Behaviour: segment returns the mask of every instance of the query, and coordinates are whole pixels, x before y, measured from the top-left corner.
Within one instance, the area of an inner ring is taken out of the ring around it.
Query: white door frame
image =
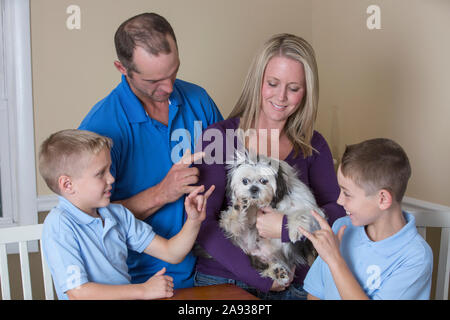
[[[29,0],[1,0],[4,14],[3,28],[6,89],[6,95],[8,107],[9,140],[10,152],[10,178],[11,182],[10,191],[11,196],[12,224],[17,225],[37,224],[37,204],[35,154],[34,124],[32,90],[31,43],[30,20],[30,7]]]

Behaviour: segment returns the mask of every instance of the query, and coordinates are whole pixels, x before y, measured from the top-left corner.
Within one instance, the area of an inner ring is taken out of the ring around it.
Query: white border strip
[[[43,196],[38,196],[37,202],[37,206],[38,212],[45,212],[49,211],[53,208],[58,204],[58,199],[57,195],[41,195]]]
[[[13,145],[17,147],[11,150],[11,164],[16,175],[14,181],[13,202],[15,207],[14,212],[14,223],[21,225],[37,224],[36,187],[36,178],[34,140],[34,123],[33,114],[31,56],[31,40],[29,0],[4,0],[5,18],[4,24],[5,28],[5,56],[7,80],[9,84],[7,95],[15,113],[10,121],[15,124],[14,131],[11,137]]]
[[[404,197],[402,204],[403,210],[410,212],[416,212],[420,211],[421,212],[425,211],[442,212],[448,212],[450,216],[450,207],[421,200],[410,197]],[[58,204],[58,200],[57,195],[54,194],[50,195],[44,195],[38,196],[37,203],[37,207],[39,212],[49,211]]]
[[[413,214],[418,213],[416,217],[416,225],[421,226],[425,225],[431,227],[450,228],[450,207],[408,197],[404,197],[402,204],[402,208],[403,210]]]
[[[430,210],[435,211],[446,211],[450,212],[450,207],[421,200],[410,197],[404,197],[403,202],[404,205],[411,207]]]

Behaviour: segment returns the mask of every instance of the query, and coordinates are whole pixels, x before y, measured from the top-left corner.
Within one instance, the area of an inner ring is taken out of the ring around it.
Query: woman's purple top
[[[197,271],[208,274],[242,281],[264,292],[268,292],[272,286],[273,280],[262,276],[251,266],[249,258],[240,248],[235,246],[224,234],[218,223],[220,212],[226,209],[230,203],[226,194],[227,172],[225,161],[226,151],[234,153],[237,139],[234,138],[234,148],[226,147],[226,130],[239,128],[239,118],[232,118],[211,125],[203,132],[201,144],[206,155],[201,164],[194,165],[201,171],[198,185],[204,185],[206,191],[211,185],[215,185],[215,190],[209,198],[207,204],[207,216],[201,227],[197,240],[198,244],[211,255],[213,259],[199,257],[197,263]],[[330,225],[337,219],[345,215],[344,209],[336,203],[340,192],[333,164],[332,156],[327,143],[320,133],[315,131],[310,144],[319,152],[313,152],[312,156],[304,158],[301,152],[294,159],[294,150],[288,155],[285,161],[297,170],[300,180],[308,186],[314,195],[319,206],[325,211]],[[307,265],[297,266],[293,282],[302,284],[309,268]],[[288,230],[282,227],[282,241],[289,242]],[[212,153],[213,158],[221,160],[213,163],[208,155]],[[223,150],[214,149],[213,146],[219,146]],[[207,131],[213,129],[208,137]],[[283,225],[287,222],[284,216]],[[196,147],[196,153],[199,148],[200,144]]]

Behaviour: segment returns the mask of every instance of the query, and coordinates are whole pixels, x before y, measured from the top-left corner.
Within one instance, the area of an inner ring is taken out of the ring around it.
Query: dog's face
[[[259,207],[271,205],[280,201],[287,191],[286,183],[279,163],[266,157],[259,156],[256,161],[248,161],[248,158],[236,166],[232,167],[229,173],[229,186],[234,198],[247,199],[251,203],[255,204]]]
[[[237,198],[246,199],[252,203],[262,206],[270,204],[276,191],[276,180],[275,175],[276,173],[270,166],[264,165],[241,164],[234,170],[231,176],[231,181],[230,186],[234,196]]]

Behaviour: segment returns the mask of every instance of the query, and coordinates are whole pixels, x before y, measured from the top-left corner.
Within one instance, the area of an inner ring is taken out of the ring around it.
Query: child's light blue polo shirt
[[[164,178],[174,163],[180,159],[188,147],[193,153],[196,140],[204,129],[211,124],[223,119],[215,104],[203,88],[191,83],[176,78],[173,91],[169,99],[169,121],[167,126],[149,117],[139,100],[130,88],[126,78],[122,75],[122,81],[108,96],[96,104],[81,123],[79,129],[89,130],[110,137],[114,143],[111,152],[112,165],[111,173],[115,178],[111,200],[113,201],[126,199],[160,183]],[[129,271],[132,278],[132,283],[141,283],[166,266],[166,274],[173,276],[175,288],[193,287],[193,273],[196,259],[191,252],[180,264],[171,264],[150,256],[130,250],[128,258]],[[168,239],[174,236],[181,230],[186,218],[184,208],[184,196],[177,201],[167,204],[145,220],[157,234]]]
[[[370,299],[394,300],[407,299],[429,299],[430,295],[433,261],[432,250],[423,238],[417,233],[414,215],[403,212],[407,223],[401,230],[392,236],[383,240],[375,242],[369,239],[363,227],[357,227],[353,226],[349,217],[344,217],[335,221],[332,228],[336,235],[341,226],[347,225],[341,244],[341,253],[351,271],[363,289]],[[312,295],[320,299],[333,300],[341,299],[328,266],[319,256],[311,267],[304,281],[304,289]]]
[[[97,210],[104,221],[104,227],[101,219],[92,217],[80,210],[63,197],[59,197],[59,203],[48,215],[45,220],[42,238],[43,250],[44,255],[53,277],[56,291],[59,299],[68,299],[66,292],[88,282],[115,285],[131,283],[126,262],[128,247],[140,253],[147,247],[154,238],[155,234],[149,225],[136,219],[131,212],[121,205],[113,204]]]

